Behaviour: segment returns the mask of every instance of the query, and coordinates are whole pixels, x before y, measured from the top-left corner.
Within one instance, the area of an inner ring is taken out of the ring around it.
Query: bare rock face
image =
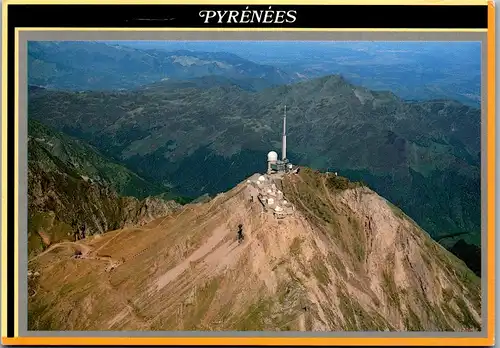
[[[148,197],[143,200],[139,200],[132,197],[125,197],[123,205],[123,225],[126,226],[137,225],[141,226],[146,224],[159,217],[167,215],[179,208],[179,204],[173,201],[167,201],[159,197]]]
[[[148,197],[142,200],[132,197],[123,197],[108,187],[98,183],[75,179],[60,173],[50,173],[29,170],[29,230],[30,252],[35,255],[48,245],[63,241],[75,240],[121,228],[137,225],[143,225],[159,217],[167,215],[179,208],[181,204],[158,197]]]
[[[464,264],[438,244],[400,210],[365,186],[303,168],[298,175],[287,175],[277,180],[285,197],[295,208],[294,213],[279,219],[258,201],[249,199],[253,185],[247,181],[205,203],[189,204],[162,218],[141,227],[126,228],[104,234],[100,238],[80,241],[77,245],[88,250],[88,255],[107,255],[102,264],[72,257],[74,245],[61,243],[59,249],[49,250],[32,261],[32,271],[42,270],[34,287],[37,293],[29,299],[30,330],[251,330],[278,331],[479,331],[481,327],[481,282]],[[164,209],[150,200],[143,204],[151,212]],[[239,241],[240,226],[244,239]]]
[[[87,144],[55,132],[34,121],[30,121],[28,148],[29,157],[28,164],[28,243],[29,254],[33,256],[52,244],[64,241],[70,241],[134,225],[143,225],[158,217],[165,216],[177,209],[181,205],[162,196],[147,197],[142,200],[117,193],[119,188],[127,188],[136,193],[150,189],[147,182],[125,168],[111,162],[103,157]]]

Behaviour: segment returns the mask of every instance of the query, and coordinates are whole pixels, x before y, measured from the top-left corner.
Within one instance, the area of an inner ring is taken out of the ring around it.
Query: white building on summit
[[[278,154],[274,151],[270,151],[267,156],[268,163],[268,167],[267,172],[270,173],[272,172],[272,168],[275,167],[276,167],[278,160]]]
[[[294,213],[295,209],[292,203],[286,199],[282,190],[283,180],[283,174],[290,173],[298,173],[299,167],[293,166],[286,157],[286,105],[285,107],[283,122],[282,153],[282,159],[280,160],[276,151],[270,151],[267,155],[267,174],[262,175],[257,173],[247,180],[247,192],[249,201],[254,203],[257,199],[261,204],[263,208],[263,212],[271,212],[276,218],[281,219]]]
[[[251,202],[258,200],[261,204],[264,212],[272,213],[275,217],[280,219],[285,217],[294,213],[295,209],[291,203],[285,199],[283,192],[278,187],[281,180],[280,178],[272,175],[264,175],[256,174],[247,180],[248,197]]]

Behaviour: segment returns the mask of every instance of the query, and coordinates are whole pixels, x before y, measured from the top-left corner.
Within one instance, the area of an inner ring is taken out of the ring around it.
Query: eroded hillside
[[[459,260],[435,242],[402,212],[362,184],[353,183],[331,174],[321,174],[305,168],[297,175],[286,176],[276,183],[295,208],[292,214],[280,219],[265,211],[260,201],[252,198],[251,183],[245,182],[205,203],[192,204],[141,227],[121,229],[74,243],[60,243],[30,261],[29,330],[36,330],[392,330],[468,331],[481,329],[481,281]],[[243,225],[244,241],[240,244],[236,238],[239,223]]]
[[[28,157],[28,253],[32,256],[42,251],[48,246],[61,241],[71,241],[77,238],[120,228],[130,225],[144,224],[179,207],[178,203],[173,200],[174,196],[169,193],[160,194],[162,188],[147,182],[129,170],[103,157],[93,148],[83,142],[53,131],[34,120],[29,120]]]

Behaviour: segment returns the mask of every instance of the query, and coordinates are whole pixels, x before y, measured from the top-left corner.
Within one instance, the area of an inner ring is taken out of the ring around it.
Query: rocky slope
[[[158,219],[139,228],[122,229],[74,243],[62,243],[30,261],[29,330],[303,330],[325,331],[352,330],[401,331],[480,331],[481,321],[481,281],[459,260],[431,239],[429,235],[398,209],[367,187],[336,176],[318,173],[305,168],[297,175],[286,176],[276,183],[295,208],[292,214],[280,220],[264,210],[258,199],[252,199],[252,183],[245,182],[205,203],[189,204],[165,218]],[[239,223],[243,225],[245,239],[240,245],[236,238]]]
[[[75,234],[84,235],[91,235],[131,225],[144,224],[157,217],[166,215],[181,206],[167,194],[144,198],[140,196],[159,190],[157,186],[148,183],[143,179],[121,166],[108,161],[91,147],[82,142],[52,131],[33,120],[29,120],[28,154],[28,235],[30,255],[34,255],[50,245],[62,241],[75,239]],[[121,195],[127,192],[135,193],[139,198]]]

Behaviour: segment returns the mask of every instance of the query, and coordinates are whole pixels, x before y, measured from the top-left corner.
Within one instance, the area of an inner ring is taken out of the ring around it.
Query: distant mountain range
[[[94,90],[127,89],[167,79],[182,80],[215,75],[233,79],[243,80],[254,89],[259,89],[334,74],[341,74],[353,83],[375,90],[390,90],[402,98],[419,100],[440,98],[457,100],[470,106],[479,107],[481,94],[481,45],[475,42],[371,42],[367,44],[363,42],[242,42],[140,42],[62,42],[29,42],[28,47],[28,79],[30,84],[51,88],[78,90]]]
[[[279,68],[292,76],[304,79],[314,78],[334,74],[341,74],[352,83],[374,90],[390,90],[405,99],[420,100],[441,98],[454,99],[471,106],[479,107],[481,99],[481,42],[433,41],[388,41],[384,42],[348,41],[240,41],[236,42],[216,41],[125,41],[112,43],[143,49],[153,49],[165,51],[184,50],[214,52],[222,51],[236,54],[246,59]]]
[[[386,44],[377,44],[366,50],[361,43],[341,46],[303,44],[297,53],[285,56],[277,50],[268,50],[268,55],[257,63],[226,52],[213,52],[220,46],[206,47],[207,52],[192,51],[179,44],[170,52],[161,47],[129,47],[116,43],[88,42],[29,42],[28,61],[30,136],[65,145],[47,147],[43,141],[33,142],[32,172],[46,177],[46,163],[56,163],[57,173],[77,170],[79,181],[89,177],[121,196],[134,196],[140,199],[168,191],[169,198],[184,202],[179,196],[200,197],[226,191],[251,174],[265,170],[267,151],[280,149],[282,112],[285,104],[288,110],[289,158],[295,163],[326,171],[336,171],[353,180],[361,180],[403,210],[438,241],[467,262],[476,274],[480,274],[479,252],[481,223],[480,198],[480,113],[478,106],[479,76],[475,46],[468,45],[462,50],[442,56],[448,67],[443,70],[434,53],[444,50],[434,44],[411,53],[410,43],[401,46],[402,53],[391,51]],[[323,74],[340,70],[350,77]],[[374,88],[362,87],[350,81],[361,81]],[[246,56],[263,57],[262,49]],[[388,85],[392,91],[374,90]],[[402,99],[399,94],[412,97],[413,101]]]
[[[389,92],[375,92],[349,83],[340,76],[329,76],[304,82],[252,92],[222,79],[212,87],[168,82],[128,92],[77,92],[37,90],[30,93],[29,116],[69,134],[82,138],[152,182],[172,184],[180,193],[195,197],[206,193],[213,194],[226,190],[253,172],[265,168],[267,151],[280,148],[281,122],[284,105],[287,105],[289,125],[289,158],[299,164],[307,164],[318,169],[338,171],[354,179],[362,179],[381,194],[399,206],[434,236],[463,232],[474,235],[474,243],[480,243],[480,111],[455,102],[440,100],[420,102],[406,102]]]
[[[76,90],[94,90],[127,89],[163,80],[181,80],[211,75],[215,75],[252,81],[259,88],[292,82],[294,78],[283,71],[270,65],[257,64],[233,54],[221,52],[194,52],[183,50],[168,52],[152,49],[142,50],[127,47],[96,42],[29,42],[28,47],[28,84],[49,88]]]

